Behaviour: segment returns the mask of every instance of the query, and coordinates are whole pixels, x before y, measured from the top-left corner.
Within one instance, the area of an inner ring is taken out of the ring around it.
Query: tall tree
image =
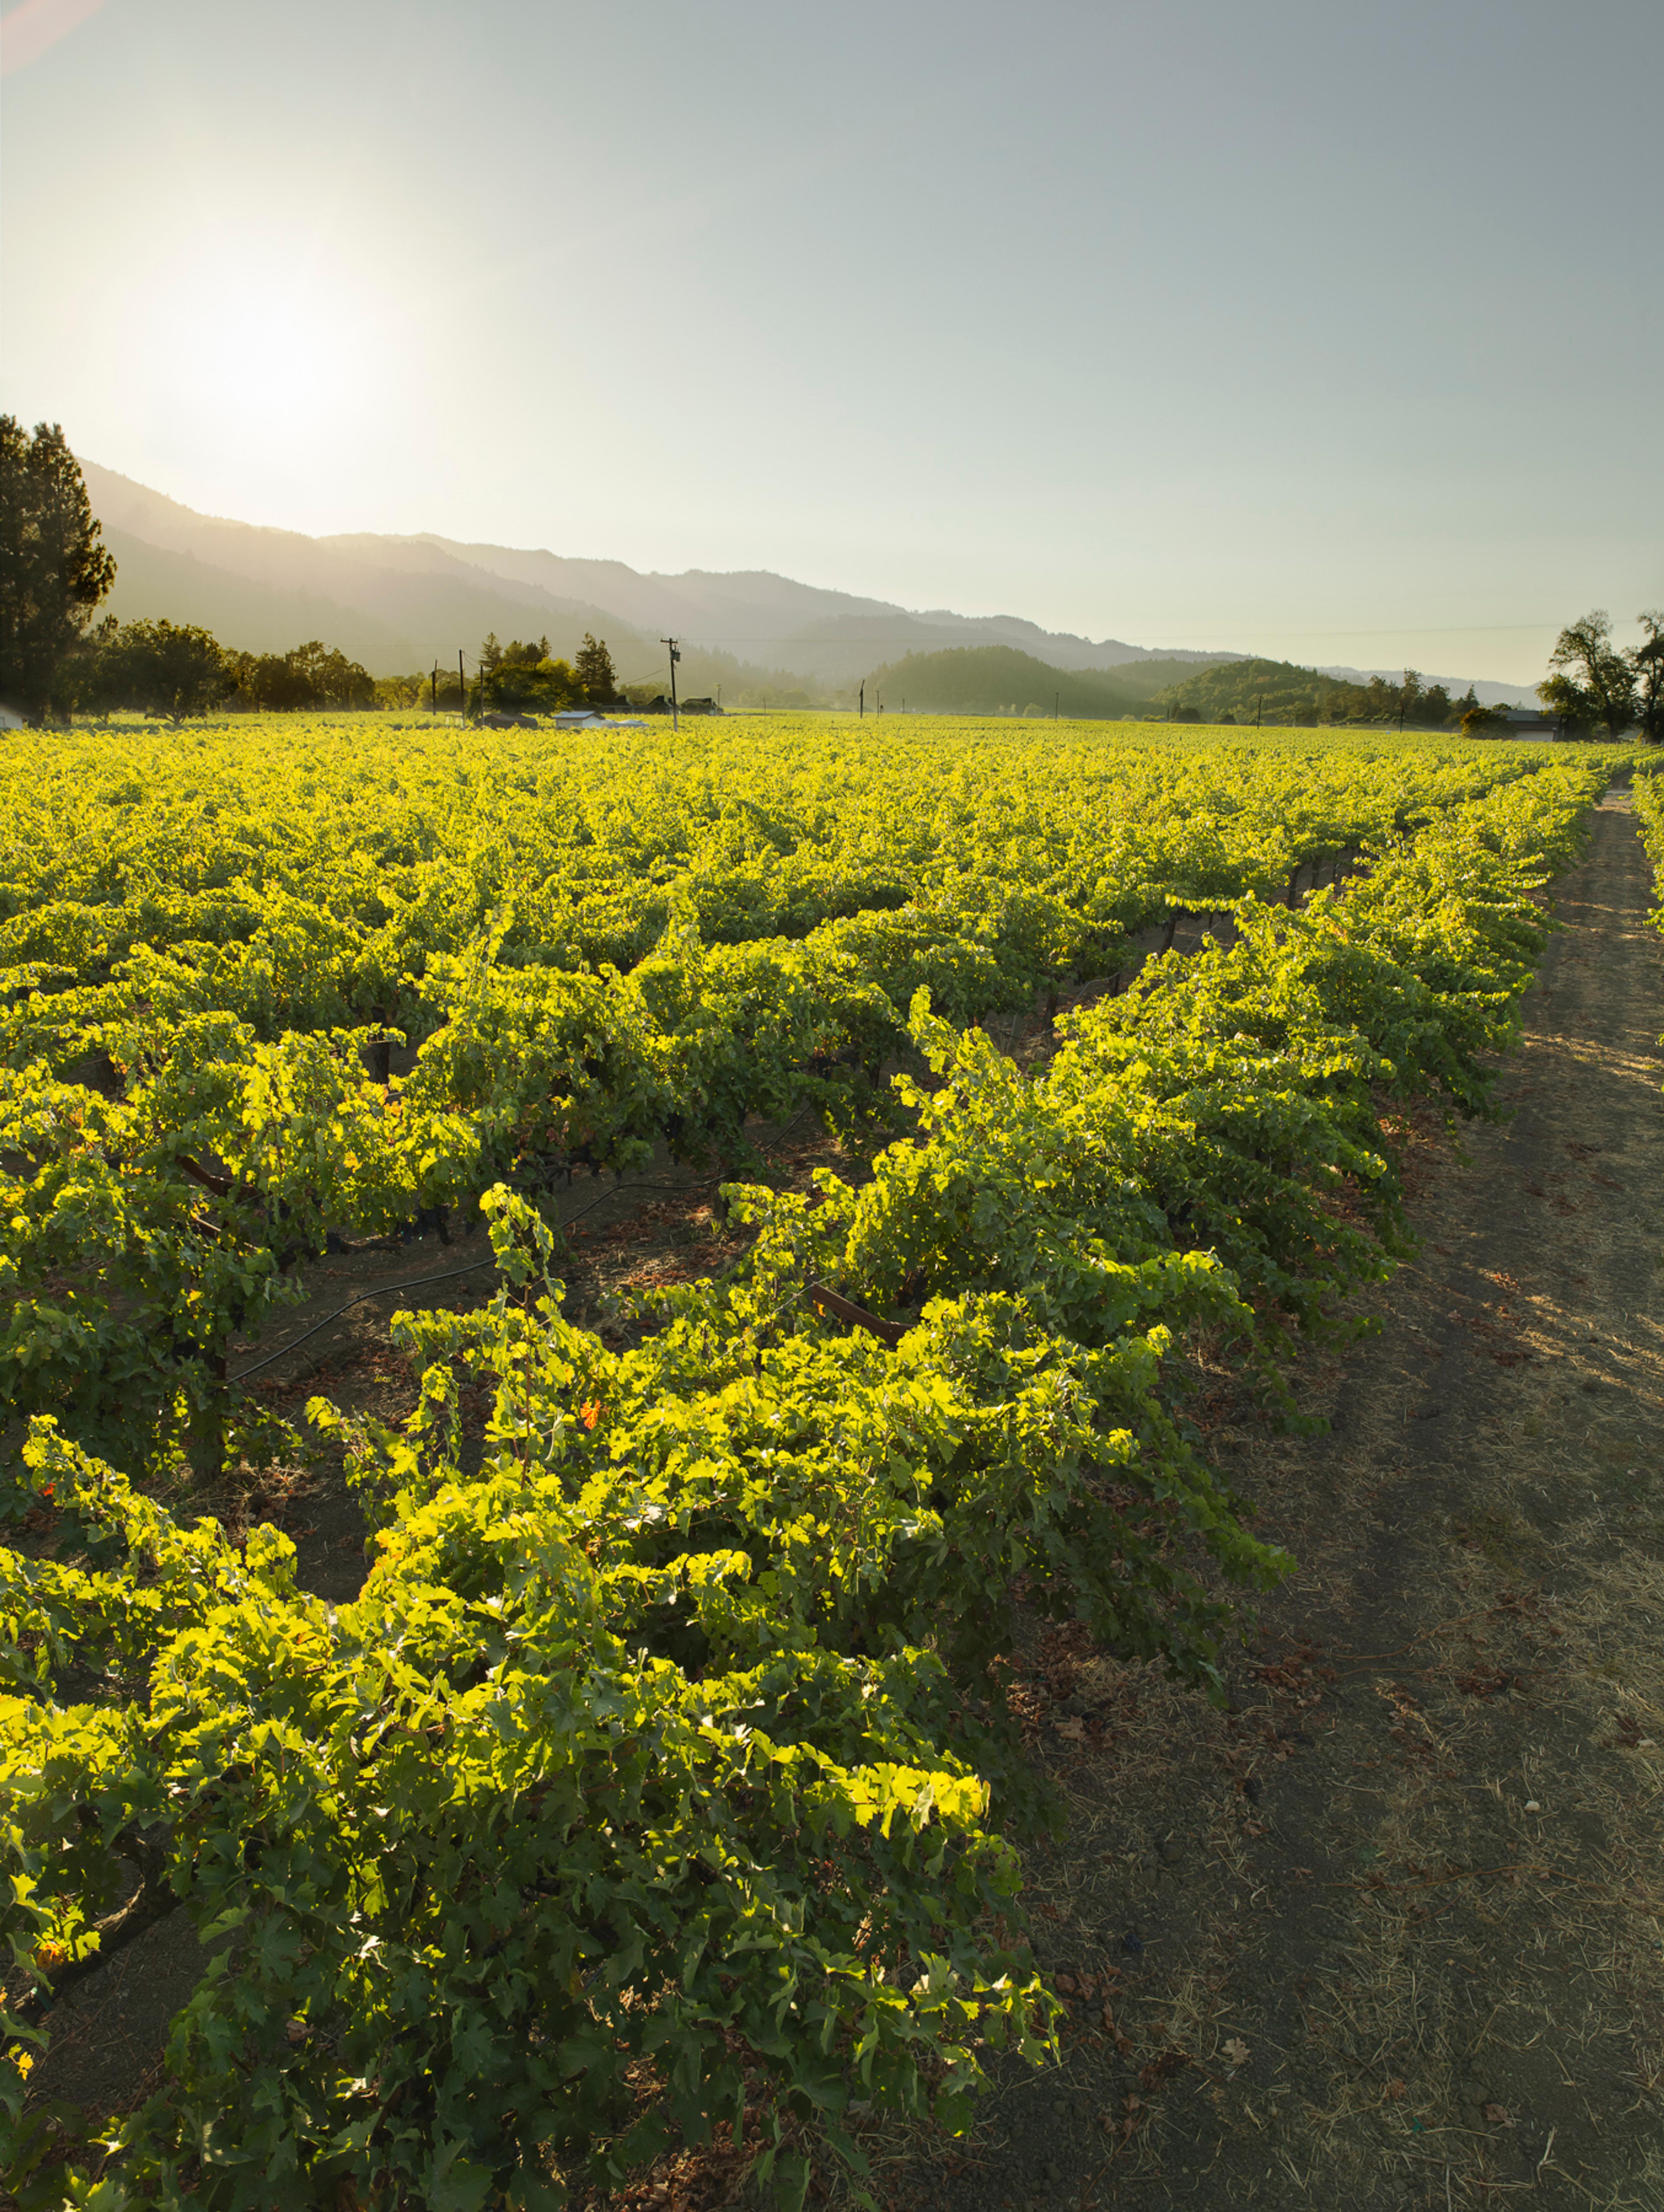
[[[617,694],[613,663],[606,645],[586,632],[574,665],[578,681],[586,699],[593,705],[611,704]]]
[[[58,688],[60,672],[113,580],[117,568],[92,511],[81,471],[58,425],[38,424],[31,437],[15,416],[0,416],[0,699],[34,722],[58,706]]]
[[[1603,727],[1615,739],[1633,725],[1636,718],[1636,672],[1628,656],[1612,644],[1610,617],[1604,610],[1596,610],[1562,629],[1549,661],[1552,672],[1538,689],[1540,700],[1572,727]]]
[[[1646,641],[1629,655],[1634,674],[1637,718],[1643,736],[1649,744],[1664,740],[1664,610],[1645,611],[1637,618],[1646,633]]]

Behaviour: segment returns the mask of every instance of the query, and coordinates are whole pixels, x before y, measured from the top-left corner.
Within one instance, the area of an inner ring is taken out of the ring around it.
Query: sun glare
[[[316,421],[335,405],[343,380],[354,380],[351,343],[332,344],[323,319],[300,300],[277,298],[263,304],[241,301],[201,331],[180,363],[181,382],[195,403],[234,419],[254,415],[270,422]]]
[[[147,351],[168,368],[161,385],[168,410],[201,447],[233,440],[254,445],[279,465],[305,450],[353,435],[374,398],[386,350],[374,295],[367,296],[361,281],[331,264],[332,258],[295,245],[217,234],[157,275],[145,314]]]

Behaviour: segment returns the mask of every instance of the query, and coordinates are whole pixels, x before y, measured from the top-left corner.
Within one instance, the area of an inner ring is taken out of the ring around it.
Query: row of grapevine
[[[1664,769],[1649,762],[1639,764],[1631,787],[1632,800],[1644,848],[1661,884],[1664,884]],[[1654,921],[1664,927],[1664,902]]]
[[[336,1235],[381,1237],[507,1178],[530,1188],[577,1164],[629,1171],[665,1140],[679,1155],[743,1165],[748,1116],[784,1119],[810,1106],[847,1131],[894,1120],[882,1067],[907,1049],[906,1008],[920,986],[958,1023],[1116,969],[1133,933],[1175,908],[1276,895],[1302,863],[1393,835],[1540,762],[1532,749],[1347,742],[1322,749],[944,736],[701,738],[681,744],[417,732],[394,738],[242,726],[207,735],[10,741],[0,779],[0,1373],[18,1413],[52,1413],[82,1443],[137,1467],[186,1451],[200,1473],[260,1443],[258,1417],[225,1386],[228,1346],[298,1293],[298,1267]]]
[[[486,1194],[504,1287],[477,1313],[401,1316],[395,1331],[423,1369],[420,1404],[401,1431],[340,1421],[377,1540],[361,1599],[337,1609],[297,1590],[288,1540],[184,1525],[44,1419],[26,1449],[33,1495],[50,1491],[70,1533],[58,1562],[4,1555],[7,1936],[33,1997],[15,2007],[7,2152],[23,2205],[219,2206],[550,2204],[761,2111],[765,2163],[788,2196],[802,2186],[805,2130],[832,2136],[854,2095],[960,2125],[992,2050],[1043,2051],[1054,2007],[1015,1929],[1017,1843],[1051,1812],[1016,1752],[999,1692],[1019,1586],[1028,1604],[1218,1689],[1229,1586],[1265,1587],[1287,1565],[1204,1456],[1184,1412],[1184,1349],[1205,1327],[1274,1393],[1289,1332],[1345,1327],[1345,1293],[1385,1273],[1403,1233],[1384,1112],[1415,1097],[1476,1114],[1546,933],[1540,886],[1571,852],[1604,766],[1556,763],[1461,805],[1300,911],[1242,899],[1234,944],[1151,963],[1130,993],[1066,1018],[1056,1058],[1028,1073],[915,998],[909,1030],[940,1081],[859,1188],[823,1171],[812,1200],[733,1188],[757,1237],[728,1278],[656,1294],[646,1340],[618,1353],[564,1319],[548,1230],[507,1188]],[[202,1986],[174,2027],[166,2091],[78,2152],[23,2097],[46,1997],[98,1954],[100,1919],[141,1919],[179,1900],[215,1950]],[[462,1393],[484,1385],[493,1402],[483,1465],[465,1471]],[[829,1318],[825,1285],[892,1324],[851,1332]]]

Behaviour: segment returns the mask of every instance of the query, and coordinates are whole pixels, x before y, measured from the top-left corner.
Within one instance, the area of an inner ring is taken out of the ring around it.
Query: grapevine
[[[1607,763],[1493,748],[1166,749],[1040,760],[945,742],[905,762],[934,805],[902,814],[878,754],[830,766],[785,762],[737,808],[715,748],[589,783],[619,809],[611,877],[566,818],[470,851],[475,902],[446,924],[421,891],[421,823],[444,811],[414,744],[398,768],[417,803],[361,802],[407,878],[371,890],[356,829],[315,833],[316,956],[280,951],[301,889],[246,878],[187,890],[246,934],[137,939],[131,915],[187,858],[163,826],[12,860],[16,985],[9,1017],[12,1338],[39,1374],[18,1502],[51,1492],[68,1535],[52,1560],[5,1552],[5,1926],[15,1960],[8,2152],[21,2203],[310,2205],[345,2187],[390,2205],[553,2204],[760,2111],[762,2171],[797,2199],[816,2132],[859,2161],[843,2117],[854,2096],[962,2127],[991,2050],[1045,2051],[1055,2007],[1017,1932],[1017,1846],[1056,1814],[1019,1754],[997,1666],[1022,1602],[1220,1694],[1232,1588],[1268,1588],[1291,1565],[1208,1462],[1184,1410],[1183,1347],[1206,1328],[1274,1400],[1293,1334],[1347,1330],[1348,1295],[1385,1273],[1406,1239],[1383,1112],[1406,1100],[1480,1115],[1546,931],[1541,890],[1571,854]],[[142,1470],[167,1443],[162,1399],[286,1292],[288,1249],[482,1194],[500,1287],[475,1313],[402,1313],[393,1332],[422,1375],[416,1409],[396,1429],[312,1407],[340,1436],[373,1531],[374,1565],[356,1602],[333,1608],[297,1588],[288,1540],[262,1528],[240,1546],[159,1505],[112,1457]],[[728,1200],[756,1234],[726,1277],[653,1294],[641,1343],[615,1352],[566,1317],[551,1231],[513,1180],[530,1146],[623,1161],[665,1130],[743,1165],[744,1115],[806,1103],[872,1122],[898,1039],[932,1079],[898,1085],[903,1128],[858,1182],[821,1170],[812,1200],[734,1178]],[[54,1995],[142,1917],[178,1907],[216,1948],[170,2042],[167,2089],[86,2144],[24,2096]],[[1053,1059],[1019,1067],[969,1018],[1117,967],[1131,936],[1178,902],[1230,909],[1230,940],[1148,960],[1128,990],[1061,1017]],[[658,937],[571,963],[529,957],[592,895],[627,874],[669,886]],[[127,1338],[144,1268],[178,1251],[148,1310],[174,1331],[167,1357]],[[1351,846],[1366,865],[1291,905],[1296,865]],[[465,1468],[458,1409],[468,1384],[491,1399],[483,1463]],[[88,1389],[119,1373],[152,1377],[148,1425]],[[55,1368],[38,1282],[75,1277]],[[372,1066],[380,1024],[416,1040],[402,1079]],[[99,1049],[120,1082],[76,1079]],[[306,842],[274,817],[264,850]],[[850,1331],[839,1304],[895,1324]]]

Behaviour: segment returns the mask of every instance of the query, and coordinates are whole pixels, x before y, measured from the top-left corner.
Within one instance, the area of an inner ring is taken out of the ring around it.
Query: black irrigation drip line
[[[239,1383],[297,1349],[355,1306],[380,1296],[455,1279],[495,1264],[495,1253],[457,1269],[378,1286],[351,1298],[290,1342],[280,1347],[227,1379],[229,1383]]]
[[[357,1305],[381,1297],[452,1279],[495,1264],[495,1252],[462,1267],[374,1287],[351,1298],[295,1339],[228,1378],[228,1382],[240,1383],[295,1351]],[[629,1191],[657,1190],[687,1192],[710,1188],[732,1177],[719,1176],[688,1183],[650,1183],[619,1184],[597,1196],[555,1226],[562,1231],[597,1206]]]

